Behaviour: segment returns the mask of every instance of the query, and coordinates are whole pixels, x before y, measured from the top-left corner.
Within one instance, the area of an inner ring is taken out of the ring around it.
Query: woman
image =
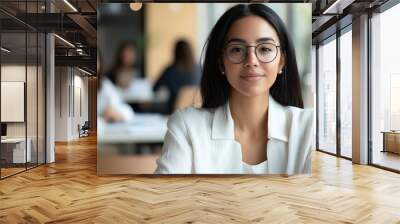
[[[199,84],[200,78],[200,68],[196,65],[192,49],[187,41],[183,39],[177,41],[175,45],[174,56],[174,62],[165,69],[153,88],[154,91],[158,91],[159,88],[164,86],[168,89],[169,93],[169,99],[168,99],[166,111],[162,111],[167,114],[171,114],[173,112],[177,97],[182,87],[187,86],[195,86]]]
[[[136,45],[132,43],[128,42],[123,42],[119,47],[117,51],[115,61],[113,67],[110,72],[108,72],[107,76],[112,83],[116,86],[122,89],[127,89],[132,81],[132,79],[136,76],[137,72],[135,66],[137,56],[136,49]]]
[[[145,99],[151,99],[153,95],[152,88],[151,84],[147,79],[140,77],[140,73],[136,67],[138,55],[137,46],[132,42],[123,42],[117,50],[114,64],[111,70],[106,75],[114,86],[116,91],[120,98],[128,102],[136,112],[143,112],[141,106],[136,104],[138,100],[139,101]]]
[[[211,31],[206,49],[201,86],[203,103],[201,109],[189,108],[175,113],[168,122],[168,128],[161,156],[157,161],[158,166],[155,172],[163,174],[172,173],[242,173],[287,174],[310,173],[311,167],[312,109],[304,109],[294,48],[283,23],[277,14],[265,5],[259,4],[238,5],[225,12]]]
[[[117,92],[114,86],[110,80],[106,78],[103,78],[102,67],[102,59],[101,54],[98,49],[97,58],[97,70],[99,82],[98,99],[97,107],[97,111],[99,118],[99,123],[106,122],[131,122],[134,117],[134,112],[131,107],[124,102],[120,97]]]

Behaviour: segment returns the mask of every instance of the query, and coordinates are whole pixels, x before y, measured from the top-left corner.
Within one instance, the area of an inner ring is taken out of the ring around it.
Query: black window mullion
[[[368,164],[373,164],[373,157],[372,126],[372,82],[371,84],[372,76],[371,77],[372,73],[371,74],[372,68],[371,62],[372,50],[372,12],[370,11],[368,12],[367,27],[367,45],[368,49],[367,58],[367,67],[368,65],[367,74],[367,86],[368,84],[367,106],[368,110],[367,111],[367,117],[368,121],[367,128],[367,132],[368,138],[367,136],[368,143],[367,148],[368,146],[368,154],[367,156]]]
[[[315,105],[316,109],[316,148],[318,151],[319,147],[319,108],[319,86],[319,44],[317,44],[316,47],[316,107]]]
[[[340,30],[337,30],[336,35],[336,152],[337,156],[341,157],[341,109],[340,105],[341,101],[341,90],[340,86],[341,82],[341,73],[340,44],[340,38],[341,34]]]
[[[37,114],[36,119],[36,166],[40,165],[39,164],[39,73],[38,69],[39,65],[39,34],[37,30],[36,35],[36,55],[37,59],[36,64],[36,116]],[[37,0],[36,3],[36,11],[37,15],[39,13],[39,9],[38,4],[39,6],[39,1]]]
[[[25,97],[24,104],[25,132],[25,170],[27,170],[27,156],[28,158],[27,151],[28,147],[27,136],[27,94],[27,78],[28,54],[28,28],[26,22],[25,24],[25,82],[24,95]],[[27,0],[25,0],[25,21],[27,21]]]

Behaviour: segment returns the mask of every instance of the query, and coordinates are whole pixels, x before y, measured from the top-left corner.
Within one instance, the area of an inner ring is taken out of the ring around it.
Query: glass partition
[[[27,69],[26,62],[27,58],[26,37],[26,32],[14,32],[4,33],[1,34],[1,45],[3,50],[1,52],[1,104],[0,108],[1,112],[1,121],[3,128],[1,144],[1,153],[2,167],[1,174],[3,178],[25,170],[26,168],[26,163],[31,161],[30,141],[27,145],[26,105],[26,91],[27,87],[26,82]]]
[[[1,121],[0,166],[0,177],[1,179],[37,166],[39,164],[45,163],[45,92],[46,87],[45,82],[45,60],[46,56],[45,47],[45,35],[35,28],[17,19],[26,15],[25,12],[32,13],[38,13],[43,12],[44,1],[27,2],[5,2],[1,1],[0,7],[11,8],[15,10],[15,14],[6,14],[0,11],[0,42],[1,50],[0,65],[1,97],[0,101]]]
[[[318,101],[319,106],[318,111],[318,131],[319,129],[318,149],[327,152],[336,154],[336,84],[336,39],[332,37],[332,40],[324,44],[319,46],[318,51],[318,61],[319,67],[318,75],[319,73],[318,86]]]
[[[340,40],[340,126],[341,144],[340,149],[341,155],[348,158],[352,158],[352,33],[351,26],[349,31],[341,35]]]
[[[400,105],[399,101],[400,89],[400,64],[398,60],[398,55],[400,51],[400,46],[398,42],[400,34],[396,28],[400,19],[400,5],[397,5],[392,8],[379,14],[374,15],[371,20],[372,30],[372,51],[371,96],[371,119],[372,123],[371,127],[372,143],[372,164],[400,171]]]

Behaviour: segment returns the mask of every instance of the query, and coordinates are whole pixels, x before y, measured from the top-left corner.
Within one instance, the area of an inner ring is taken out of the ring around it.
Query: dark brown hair
[[[210,34],[207,41],[201,81],[201,92],[203,103],[201,108],[215,108],[225,104],[228,100],[230,89],[230,85],[227,80],[226,76],[221,75],[218,63],[222,56],[221,54],[226,36],[232,24],[237,20],[246,16],[255,15],[261,17],[274,27],[278,35],[280,41],[282,54],[285,55],[285,64],[282,74],[278,75],[276,80],[270,89],[270,93],[274,99],[282,105],[287,106],[293,106],[303,108],[303,102],[301,90],[299,74],[294,47],[283,22],[277,14],[271,9],[265,5],[261,4],[253,4],[247,5],[239,4],[226,11],[217,22]]]

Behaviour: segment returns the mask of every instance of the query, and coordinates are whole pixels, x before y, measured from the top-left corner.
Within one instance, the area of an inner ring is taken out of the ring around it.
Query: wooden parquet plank
[[[56,163],[36,168],[4,180],[0,181],[0,223],[155,223],[365,223],[400,223],[400,175],[372,167],[352,164],[351,162],[318,152],[313,153],[313,175],[286,176],[256,176],[234,175],[215,176],[209,175],[185,176],[166,176],[134,175],[106,176],[100,177],[96,175],[96,142],[94,136],[70,143],[56,144]]]

